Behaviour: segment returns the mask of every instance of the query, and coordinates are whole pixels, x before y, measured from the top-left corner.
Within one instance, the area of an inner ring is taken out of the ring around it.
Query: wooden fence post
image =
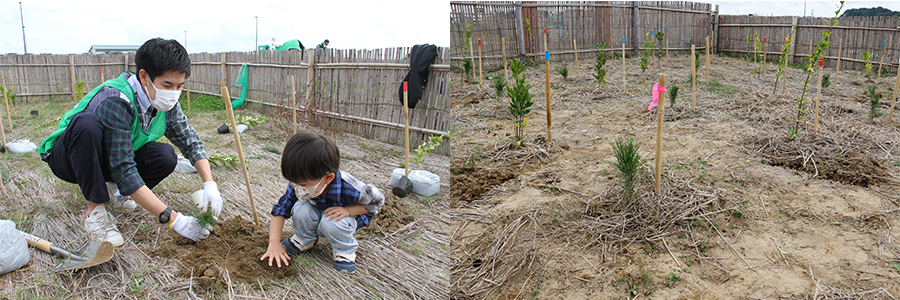
[[[306,107],[305,112],[307,120],[310,118],[310,114],[314,106],[312,97],[314,96],[313,92],[315,88],[315,60],[316,56],[315,54],[315,50],[306,50],[310,53],[308,63],[308,77],[306,89]]]
[[[297,134],[297,115],[296,117],[297,109],[296,92],[294,75],[290,75],[291,85],[292,112],[293,120],[292,124],[293,130],[293,134]]]
[[[663,92],[659,94],[658,109],[657,128],[656,145],[655,170],[655,181],[654,188],[658,195],[660,191],[661,185],[662,140],[662,136],[664,115],[664,110],[666,93]],[[659,84],[662,89],[665,90],[666,82],[666,74],[659,74]]]
[[[525,44],[524,37],[525,37],[524,30],[524,23],[523,10],[521,2],[516,2],[515,5],[516,29],[518,49],[519,51],[519,59],[524,62],[526,58]]]
[[[80,100],[76,98],[76,93],[75,82],[76,84],[75,75],[74,57],[73,55],[69,55],[70,73],[70,82],[72,89],[72,93],[71,93],[73,101],[77,101]]]
[[[638,2],[634,1],[632,4],[633,10],[633,26],[632,30],[633,34],[633,40],[634,56],[636,57],[640,55],[640,47],[639,43],[640,39],[640,24],[639,9]]]
[[[714,18],[714,22],[713,43],[713,51],[717,51],[717,44],[719,32],[719,6],[717,3],[715,6]]]
[[[190,87],[189,85],[190,79],[187,79],[185,86],[186,92],[186,96],[188,107],[188,113],[190,116],[191,112],[191,108],[190,91]]]

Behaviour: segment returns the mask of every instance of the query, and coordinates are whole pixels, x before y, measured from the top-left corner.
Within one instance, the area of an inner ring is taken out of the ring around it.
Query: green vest
[[[75,107],[63,115],[58,125],[57,130],[42,142],[38,150],[39,153],[45,153],[52,148],[58,138],[67,128],[70,122],[71,117],[83,111],[91,100],[103,87],[108,86],[112,87],[126,95],[133,105],[135,118],[131,126],[133,151],[136,151],[149,142],[155,141],[166,132],[165,112],[158,112],[156,116],[151,122],[148,128],[148,133],[143,130],[138,118],[139,110],[139,105],[135,98],[135,92],[125,78],[127,74],[135,74],[132,72],[128,71],[123,73],[120,77],[108,80],[93,90],[80,100]]]

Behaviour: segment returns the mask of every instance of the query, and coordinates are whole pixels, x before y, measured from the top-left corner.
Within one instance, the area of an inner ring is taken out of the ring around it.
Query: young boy
[[[335,270],[351,273],[355,272],[355,260],[358,243],[354,236],[357,229],[369,224],[384,204],[384,194],[373,185],[364,183],[348,173],[339,170],[340,154],[336,144],[321,134],[307,131],[301,131],[292,137],[285,146],[281,164],[282,175],[290,182],[286,192],[273,207],[268,248],[260,260],[265,260],[268,256],[270,267],[274,258],[279,268],[283,263],[286,267],[291,256],[315,247],[319,236],[329,239],[333,252]],[[293,217],[294,236],[281,240],[281,234],[285,219]]]

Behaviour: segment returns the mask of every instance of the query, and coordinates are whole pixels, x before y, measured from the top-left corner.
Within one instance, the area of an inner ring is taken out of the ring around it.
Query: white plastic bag
[[[178,159],[175,171],[181,173],[196,173],[197,171],[195,167],[191,165],[189,161],[185,159]]]
[[[33,152],[37,150],[37,145],[31,142],[27,139],[20,139],[7,143],[5,148],[11,152],[21,154]]]
[[[408,177],[413,186],[412,193],[427,197],[436,194],[440,191],[440,179],[438,175],[424,170],[411,170]],[[405,169],[401,168],[394,169],[388,183],[389,186],[396,186],[400,179],[405,174]]]
[[[15,228],[15,223],[8,220],[0,220],[0,249],[4,249],[0,253],[0,275],[7,273],[20,268],[28,263],[30,259],[30,254],[27,247],[27,243],[24,237]]]

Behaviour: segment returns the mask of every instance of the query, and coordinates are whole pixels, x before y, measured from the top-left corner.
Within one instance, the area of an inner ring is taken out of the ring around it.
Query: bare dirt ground
[[[709,85],[704,78],[705,66],[698,73],[696,109],[691,109],[690,56],[680,54],[660,63],[658,73],[668,74],[668,87],[681,87],[675,105],[667,101],[664,126],[661,194],[653,193],[657,109],[647,112],[651,88],[659,75],[640,71],[637,58],[627,58],[627,95],[622,93],[622,60],[608,61],[609,85],[601,89],[591,76],[593,61],[581,61],[582,78],[578,79],[572,62],[551,62],[551,69],[568,64],[570,77],[566,81],[554,71],[551,75],[553,143],[547,143],[543,61],[525,72],[535,101],[520,147],[515,145],[505,97],[498,99],[487,81],[480,87],[457,72],[454,79],[453,117],[459,130],[470,133],[456,140],[451,158],[453,215],[450,282],[453,297],[481,299],[852,299],[893,299],[900,296],[900,245],[892,237],[900,233],[898,185],[900,127],[886,117],[895,76],[884,76],[876,84],[885,95],[880,107],[885,115],[870,122],[868,97],[862,92],[868,84],[859,71],[841,71],[821,93],[819,135],[813,133],[816,89],[810,89],[800,136],[792,141],[787,130],[795,124],[803,72],[789,67],[786,94],[772,94],[775,71],[771,63],[763,79],[752,62],[713,55]],[[613,162],[612,140],[631,136],[641,142],[640,155],[645,159],[633,204],[624,202]],[[488,74],[488,78],[504,75],[501,70]]]
[[[225,202],[220,224],[211,238],[197,244],[181,240],[142,209],[133,213],[120,213],[111,209],[126,240],[109,262],[87,269],[69,273],[54,273],[51,268],[59,259],[30,247],[32,262],[22,269],[0,276],[0,299],[64,298],[187,299],[313,298],[317,299],[432,298],[447,297],[448,245],[446,207],[446,182],[440,194],[429,198],[413,196],[401,200],[393,196],[387,183],[391,172],[402,160],[403,148],[322,128],[301,125],[301,129],[321,132],[337,141],[342,157],[341,168],[382,189],[386,196],[386,205],[374,223],[356,233],[360,243],[356,274],[348,275],[334,271],[329,243],[324,239],[312,250],[294,258],[290,266],[279,270],[259,263],[259,257],[264,254],[271,208],[285,190],[287,183],[280,175],[280,152],[291,133],[283,112],[252,104],[235,111],[240,115],[269,117],[269,122],[249,129],[240,136],[251,176],[251,184],[261,226],[255,227],[244,178],[239,167],[212,167]],[[75,249],[89,239],[81,225],[85,204],[77,186],[57,179],[35,153],[20,155],[7,152],[0,154],[0,164],[5,190],[0,207],[0,218],[15,220],[18,229],[35,234],[68,249]],[[27,138],[37,144],[54,129],[63,111],[71,106],[70,98],[21,103],[12,119],[15,126],[6,139]],[[215,128],[225,121],[224,110],[198,112],[196,107],[190,118],[210,154],[237,155],[232,134],[218,135]],[[175,172],[153,190],[162,200],[178,211],[191,213],[190,193],[203,187],[198,175]],[[449,160],[445,156],[431,155],[425,158],[425,168],[447,179]],[[29,110],[39,110],[39,117],[29,116]],[[286,224],[283,235],[289,237],[291,228]]]

